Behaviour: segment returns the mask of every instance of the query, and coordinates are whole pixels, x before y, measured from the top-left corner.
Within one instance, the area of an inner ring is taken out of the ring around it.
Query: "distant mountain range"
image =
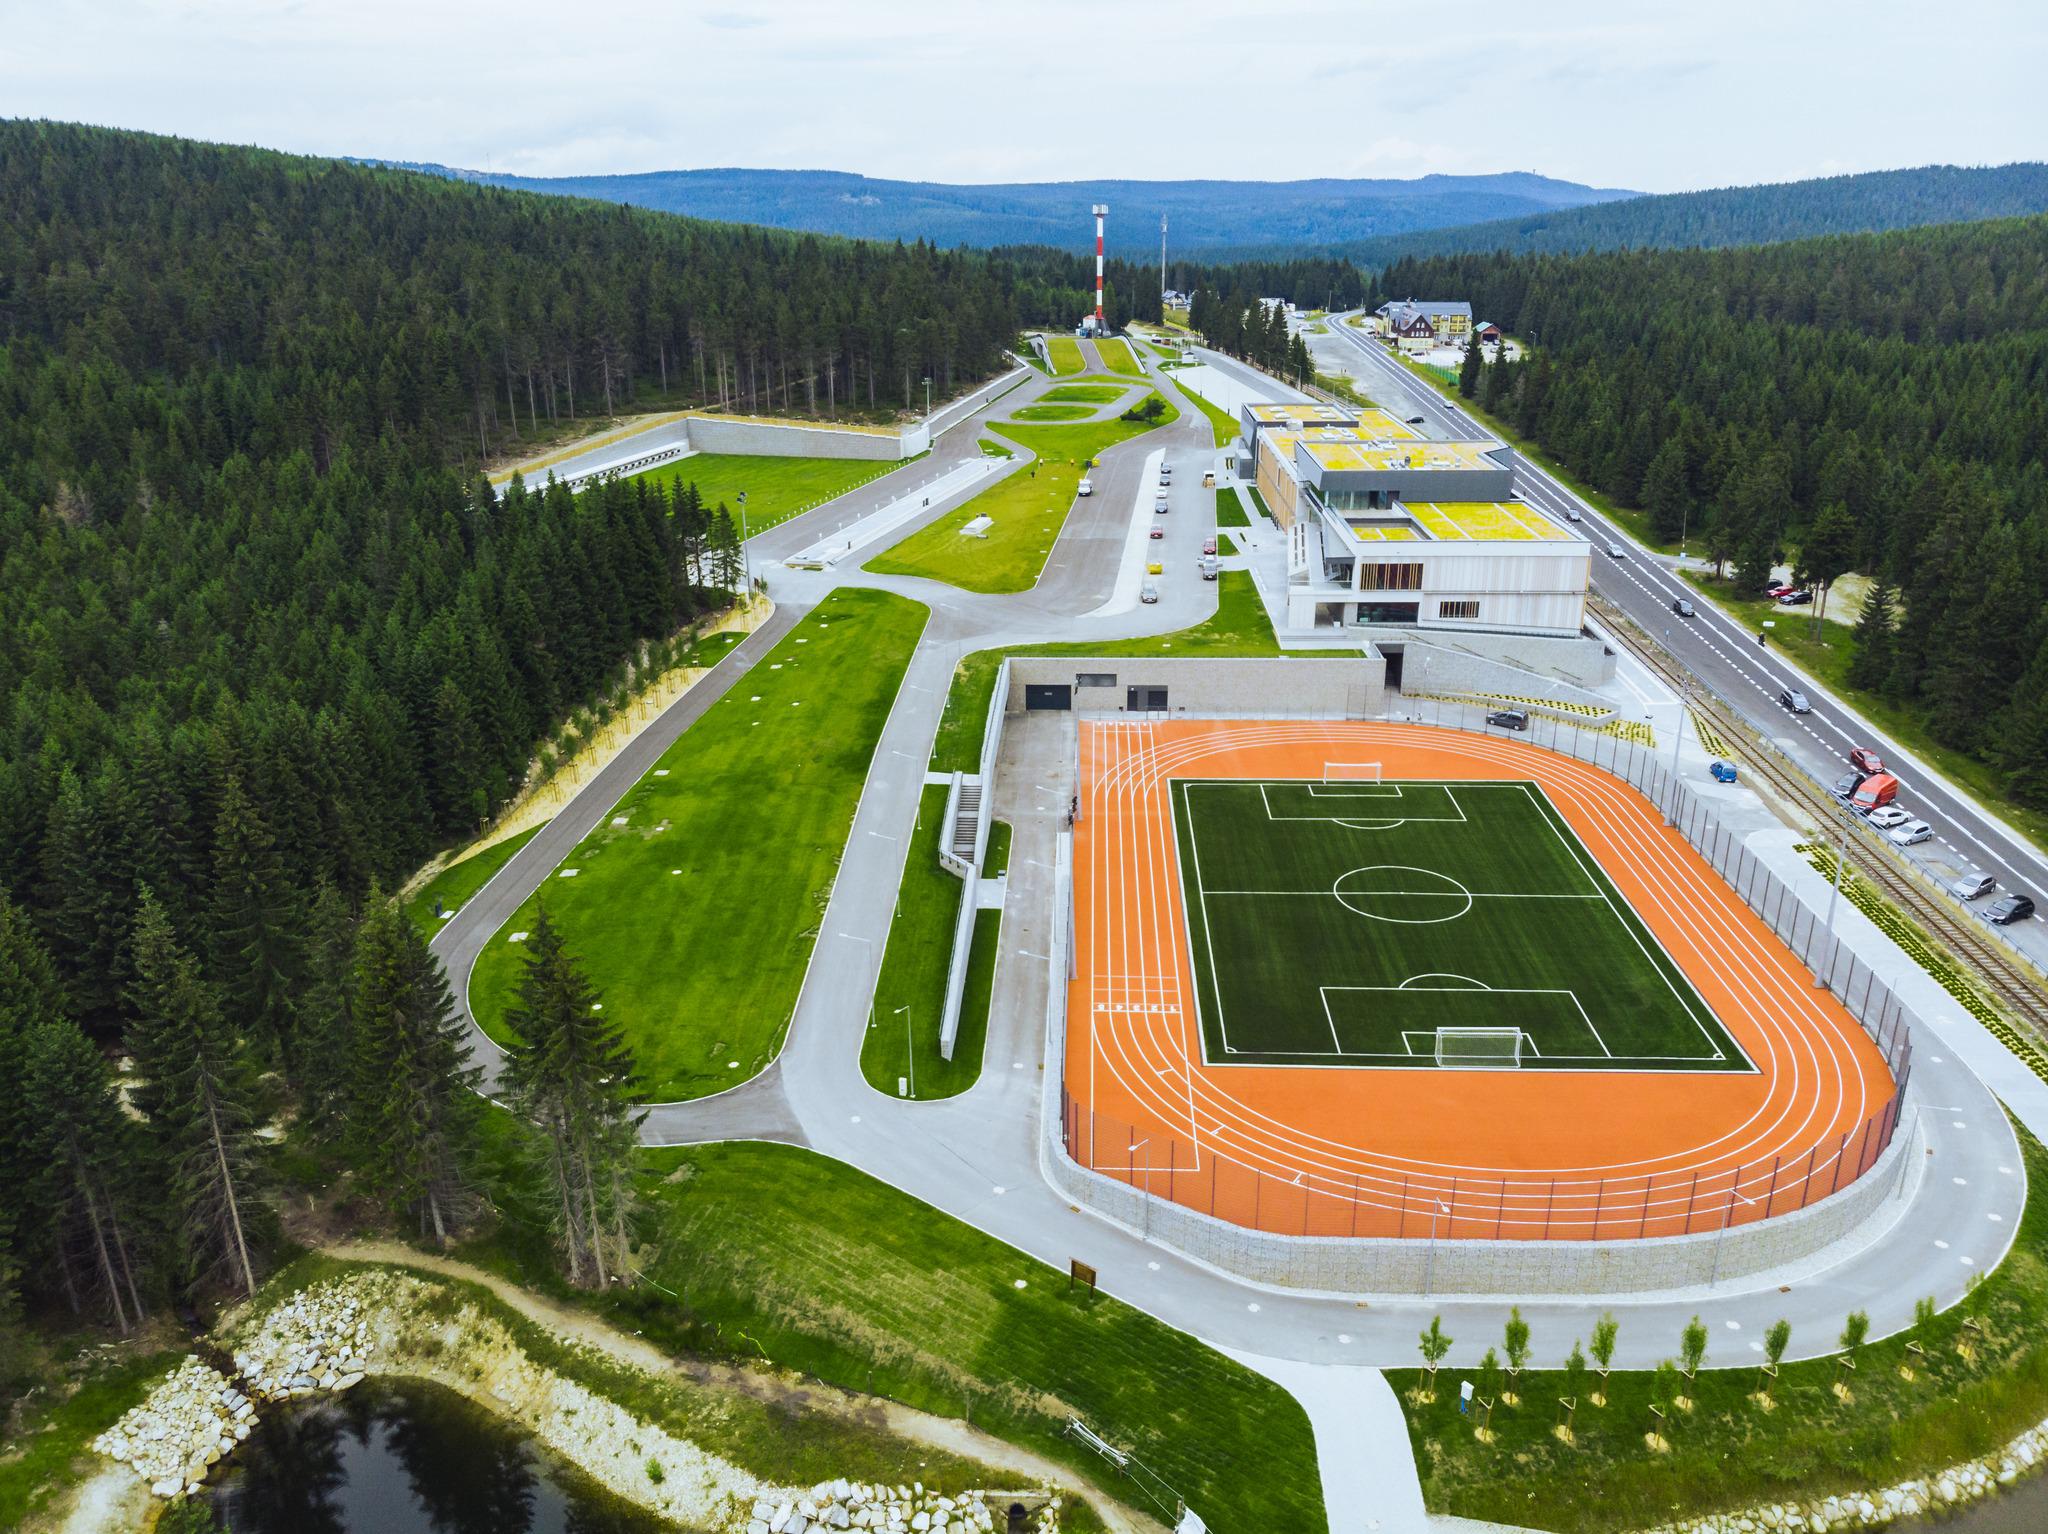
[[[1378,268],[1403,257],[1494,251],[1573,253],[1624,248],[1672,248],[1767,244],[1827,234],[1869,232],[2048,212],[2048,164],[2022,162],[1994,167],[1934,166],[1791,182],[1660,195],[1346,242],[1329,251]],[[1278,244],[1243,254],[1274,254]]]
[[[1118,255],[1136,258],[1158,251],[1160,216],[1168,216],[1171,252],[1201,256],[1218,247],[1321,248],[1448,225],[1530,217],[1639,195],[1524,173],[1369,180],[1235,181],[1121,181],[963,185],[885,180],[838,172],[731,169],[679,170],[630,175],[544,178],[489,173],[418,162],[367,161],[487,185],[628,204],[709,219],[884,240],[925,238],[941,246],[1049,245],[1069,249],[1093,248],[1092,204],[1109,205],[1107,246]]]

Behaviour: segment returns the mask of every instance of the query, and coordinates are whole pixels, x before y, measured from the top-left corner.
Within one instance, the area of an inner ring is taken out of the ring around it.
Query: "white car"
[[[1911,818],[1907,812],[1895,805],[1887,805],[1871,812],[1868,817],[1869,823],[1881,830],[1887,830],[1904,824]]]
[[[1080,480],[1077,489],[1077,494],[1082,497],[1090,497],[1093,491],[1092,482],[1089,478],[1085,477]]]
[[[1910,820],[1889,831],[1888,836],[1890,841],[1899,846],[1910,846],[1930,839],[1933,833],[1930,824],[1923,820]]]
[[[1606,551],[1610,558],[1618,561],[1626,559],[1626,554],[1622,545],[1617,542],[1610,541],[1606,547]]]
[[[1141,602],[1147,604],[1157,604],[1160,599],[1159,587],[1155,582],[1147,581],[1142,586],[1140,596]]]

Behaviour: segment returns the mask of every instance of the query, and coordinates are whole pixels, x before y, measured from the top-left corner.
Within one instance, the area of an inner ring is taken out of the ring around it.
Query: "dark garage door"
[[[1025,704],[1027,711],[1040,710],[1070,710],[1072,689],[1068,684],[1025,684]]]
[[[1167,711],[1168,707],[1168,689],[1164,687],[1132,686],[1127,689],[1127,712]]]

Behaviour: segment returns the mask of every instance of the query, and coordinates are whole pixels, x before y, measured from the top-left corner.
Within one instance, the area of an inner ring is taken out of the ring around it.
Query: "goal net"
[[[1439,1068],[1462,1069],[1519,1069],[1523,1035],[1519,1027],[1440,1027],[1435,1032],[1435,1062]]]
[[[1321,781],[1325,784],[1380,784],[1382,780],[1382,764],[1378,762],[1346,762],[1324,761]]]

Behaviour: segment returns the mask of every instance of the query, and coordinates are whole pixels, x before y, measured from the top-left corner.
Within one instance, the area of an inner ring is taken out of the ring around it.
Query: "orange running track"
[[[1079,1163],[1232,1223],[1285,1234],[1479,1238],[1623,1239],[1707,1231],[1786,1213],[1847,1186],[1877,1161],[1898,1116],[1886,1058],[1858,1023],[1643,795],[1608,772],[1531,744],[1415,725],[1386,723],[1137,721],[1080,724],[1081,816],[1074,829],[1074,976],[1069,989],[1062,1134]],[[1379,761],[1386,780],[1534,780],[1755,1064],[1756,1073],[1650,1073],[1219,1065],[1203,1062],[1168,788],[1171,778],[1319,779],[1326,760]]]

